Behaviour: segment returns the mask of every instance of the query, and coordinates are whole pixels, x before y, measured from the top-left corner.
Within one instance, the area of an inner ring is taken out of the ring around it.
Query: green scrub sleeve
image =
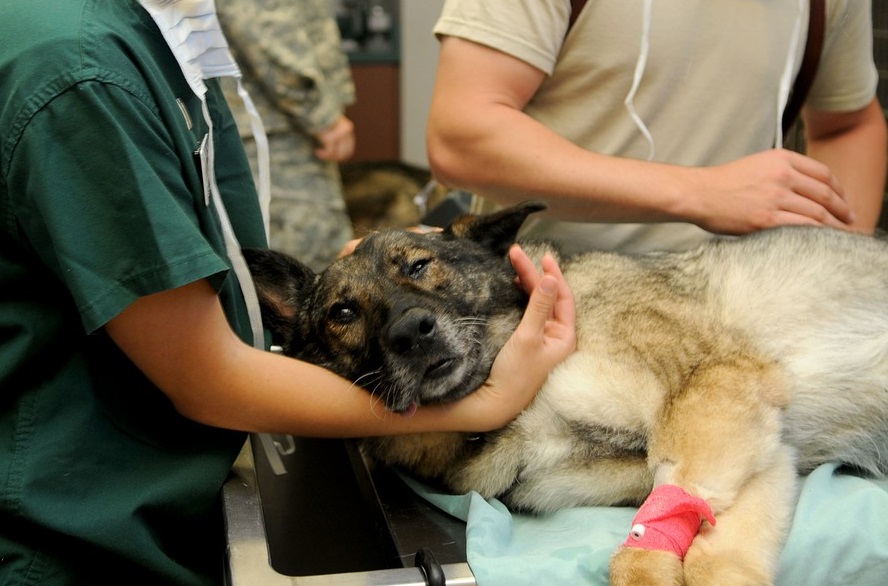
[[[191,153],[183,152],[181,137],[173,138],[150,101],[122,83],[111,81],[84,81],[56,96],[30,120],[11,160],[9,176],[10,192],[22,198],[13,203],[17,222],[30,247],[69,289],[87,332],[98,329],[138,297],[180,286],[227,270],[227,261],[212,247],[205,233],[217,230],[212,211],[203,201],[199,164]]]

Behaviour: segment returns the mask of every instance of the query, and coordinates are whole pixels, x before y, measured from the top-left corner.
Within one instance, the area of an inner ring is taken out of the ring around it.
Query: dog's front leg
[[[736,586],[766,586],[773,583],[773,576],[792,512],[796,474],[790,449],[781,449],[773,465],[752,477],[742,488],[731,506],[718,513],[715,526],[704,521],[683,557],[674,552],[655,549],[651,550],[625,546],[618,550],[611,563],[611,584],[627,585],[710,586],[714,584]]]
[[[611,565],[611,584],[672,584],[742,586],[770,584],[794,497],[794,466],[791,452],[780,441],[781,408],[786,394],[778,368],[741,353],[728,360],[710,361],[699,366],[687,379],[685,386],[668,399],[651,434],[648,460],[654,471],[656,489],[640,511],[630,537],[614,556]]]
[[[698,586],[716,584],[723,585],[765,586],[772,584],[796,500],[797,475],[791,450],[785,446],[775,456],[773,464],[752,477],[743,487],[732,505],[717,515],[717,524],[713,527],[705,524],[693,542],[684,560],[684,574],[688,586]]]

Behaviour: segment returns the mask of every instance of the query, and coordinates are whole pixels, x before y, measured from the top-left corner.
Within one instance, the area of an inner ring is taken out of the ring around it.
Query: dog
[[[643,504],[655,487],[676,486],[710,508],[696,517],[687,553],[633,546],[630,538],[610,559],[612,584],[771,584],[796,501],[797,475],[834,460],[871,476],[888,474],[888,243],[874,237],[819,227],[783,227],[736,238],[716,239],[691,251],[629,255],[594,251],[559,260],[576,299],[577,350],[553,371],[531,405],[507,427],[488,434],[435,433],[365,439],[361,447],[374,459],[444,483],[451,491],[499,498],[512,509],[540,513],[576,506]],[[404,414],[419,405],[453,401],[477,389],[523,314],[528,298],[519,288],[506,254],[526,218],[546,205],[530,202],[482,216],[464,215],[440,233],[384,231],[365,237],[352,255],[339,259],[318,276],[294,259],[269,251],[245,250],[269,328],[286,354],[327,367],[372,392],[391,411]],[[557,250],[545,242],[521,244],[533,259]]]
[[[351,161],[340,164],[344,200],[356,236],[362,237],[376,230],[391,228],[406,228],[418,225],[423,221],[424,208],[432,209],[446,198],[448,190],[432,181],[431,172],[427,169],[396,161]],[[425,200],[418,204],[416,200],[419,193]]]

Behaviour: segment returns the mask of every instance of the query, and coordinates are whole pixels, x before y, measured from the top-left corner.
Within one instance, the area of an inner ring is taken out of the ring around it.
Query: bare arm
[[[242,342],[230,329],[213,288],[204,280],[137,300],[105,326],[109,335],[139,368],[170,398],[177,410],[185,416],[208,425],[248,431],[286,433],[311,436],[348,437],[428,431],[483,431],[500,427],[521,412],[542,385],[549,370],[568,355],[575,346],[573,298],[552,258],[544,266],[545,276],[539,277],[529,260],[518,251],[516,269],[533,293],[525,318],[496,361],[487,383],[477,392],[452,405],[421,407],[412,418],[389,414],[363,390],[325,369],[297,360],[258,350]]]
[[[867,107],[857,111],[845,113],[830,113],[806,108],[803,113],[807,137],[807,151],[810,156],[828,165],[842,183],[848,200],[855,214],[854,228],[863,231],[872,231],[878,223],[884,192],[886,172],[886,125],[885,118],[878,100],[874,99]]]
[[[794,152],[774,150],[747,157],[732,164],[706,168],[689,168],[602,155],[580,148],[524,114],[523,109],[544,80],[544,73],[524,62],[496,50],[455,37],[443,37],[427,135],[430,164],[435,175],[442,183],[482,194],[502,203],[513,203],[531,194],[549,201],[551,216],[576,221],[636,222],[689,221],[716,233],[742,233],[781,223],[814,223],[846,227],[852,216],[839,184],[826,165]]]

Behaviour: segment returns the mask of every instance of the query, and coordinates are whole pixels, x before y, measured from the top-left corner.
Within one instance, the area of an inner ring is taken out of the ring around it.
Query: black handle
[[[415,556],[415,566],[423,572],[427,586],[446,586],[446,578],[442,567],[430,549],[425,547],[418,550]]]

